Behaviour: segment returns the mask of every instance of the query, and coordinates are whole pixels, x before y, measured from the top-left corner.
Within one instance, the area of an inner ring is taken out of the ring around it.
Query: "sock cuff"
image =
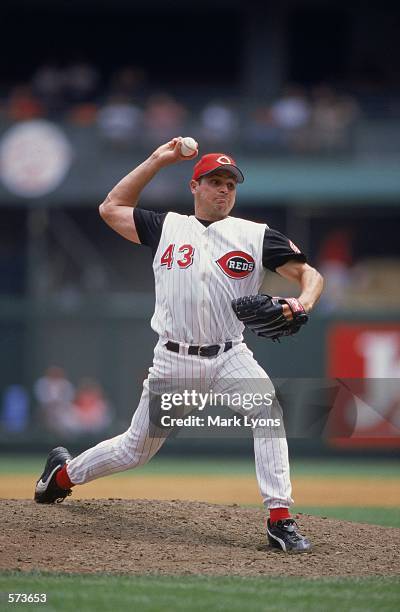
[[[67,470],[67,464],[66,464],[57,472],[56,477],[56,482],[59,487],[63,489],[68,490],[74,485],[71,481],[68,475]]]
[[[283,508],[281,508],[271,508],[270,511],[270,520],[271,522],[275,522],[280,520],[284,520],[291,517],[288,508],[281,507]]]

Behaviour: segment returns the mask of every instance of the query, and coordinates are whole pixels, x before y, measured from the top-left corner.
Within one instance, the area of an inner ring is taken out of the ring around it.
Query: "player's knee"
[[[125,470],[133,469],[139,465],[140,465],[140,454],[138,454],[133,451],[125,450],[124,452],[120,453],[119,458],[119,463],[122,469]]]
[[[138,444],[132,445],[127,444],[124,448],[119,454],[119,461],[121,466],[123,470],[133,469],[140,466],[145,464],[152,457],[154,453],[149,453],[145,446],[142,450],[138,450],[137,445]]]

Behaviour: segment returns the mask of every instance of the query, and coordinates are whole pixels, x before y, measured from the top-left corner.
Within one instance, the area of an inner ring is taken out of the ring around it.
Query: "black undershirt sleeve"
[[[288,260],[296,260],[301,262],[305,262],[307,261],[306,257],[294,243],[290,241],[287,237],[276,230],[266,228],[264,236],[262,261],[264,267],[274,272],[275,272],[277,267],[284,265]]]
[[[141,244],[151,247],[153,258],[157,250],[161,236],[163,224],[165,220],[167,213],[157,213],[148,210],[137,208],[133,208],[133,217],[137,233]]]

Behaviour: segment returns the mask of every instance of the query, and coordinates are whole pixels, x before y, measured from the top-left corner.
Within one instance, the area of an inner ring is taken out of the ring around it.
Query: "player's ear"
[[[189,184],[191,192],[194,195],[196,193],[197,189],[199,186],[199,182],[195,180],[192,179]]]

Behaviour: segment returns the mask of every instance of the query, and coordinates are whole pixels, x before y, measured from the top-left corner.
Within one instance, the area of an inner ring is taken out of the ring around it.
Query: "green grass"
[[[318,476],[347,478],[354,477],[362,478],[379,477],[400,478],[399,463],[395,461],[381,460],[376,460],[317,459],[313,460],[292,460],[291,465],[292,476]],[[254,461],[253,457],[237,459],[217,458],[213,459],[188,457],[183,458],[156,457],[146,465],[140,468],[140,473],[148,475],[183,475],[187,474],[202,475],[241,475],[254,474]],[[36,474],[42,472],[45,456],[18,456],[6,455],[0,457],[0,474]],[[115,477],[126,477],[128,473],[116,474]]]
[[[28,593],[47,593],[47,604],[31,604],[36,610],[76,612],[137,610],[141,612],[214,612],[220,611],[239,612],[279,612],[289,610],[296,612],[335,612],[339,610],[345,612],[394,611],[399,609],[400,587],[397,579],[376,577],[364,579],[348,578],[325,579],[209,577],[110,576],[104,575],[88,576],[0,573],[0,591],[2,595],[1,610],[24,609],[29,605],[7,604],[7,594],[11,592]]]
[[[390,527],[395,527],[400,528],[400,509],[396,508],[366,507],[349,507],[343,506],[327,507],[305,506],[294,506],[293,513],[299,512],[319,516],[325,516],[331,518],[336,518],[342,520],[359,522]]]
[[[396,478],[400,479],[400,466],[398,460],[360,459],[356,460],[346,459],[322,459],[316,458],[312,460],[294,460],[291,464],[291,472],[293,476],[312,476],[319,477],[321,476],[347,478],[360,478],[383,477]]]

